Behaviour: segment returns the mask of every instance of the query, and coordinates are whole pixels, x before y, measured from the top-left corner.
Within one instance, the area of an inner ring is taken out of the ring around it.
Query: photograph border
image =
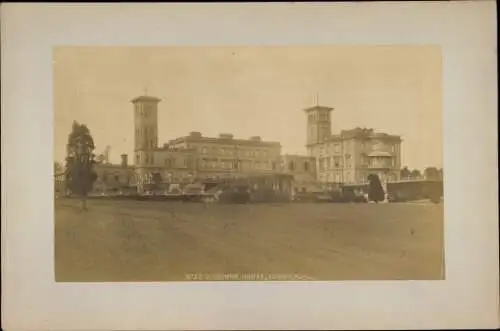
[[[497,92],[496,14],[494,1],[463,1],[459,2],[326,3],[222,4],[5,4],[1,5],[2,55],[2,317],[4,329],[34,330],[181,329],[367,329],[490,328],[499,327],[498,279]],[[264,282],[136,283],[56,283],[54,279],[54,208],[53,193],[53,110],[52,47],[64,45],[326,45],[440,45],[443,53],[443,112],[446,281]]]

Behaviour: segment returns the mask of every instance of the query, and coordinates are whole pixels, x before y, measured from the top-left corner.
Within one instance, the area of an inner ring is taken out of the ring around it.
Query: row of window
[[[342,174],[339,172],[335,173],[325,174],[320,174],[319,176],[319,180],[323,182],[330,182],[339,183],[347,181],[345,179],[345,178],[349,178],[350,174],[350,172],[346,172],[346,174]]]
[[[340,168],[343,166],[346,168],[352,168],[353,164],[351,155],[347,154],[346,153],[344,162],[342,165],[342,158],[337,156],[331,157],[318,158],[318,166],[320,170],[327,169],[336,168]],[[361,167],[392,168],[395,166],[395,158],[370,158],[365,156],[361,156],[360,164],[359,162],[358,166]]]
[[[259,161],[237,160],[222,160],[218,161],[214,160],[201,160],[200,165],[201,168],[210,169],[238,169],[243,170],[247,169],[262,170],[275,170],[277,165],[273,162]]]
[[[296,171],[300,171],[302,170],[306,172],[310,171],[311,170],[310,163],[307,161],[301,162],[297,162],[292,160],[290,161],[289,161],[287,166],[288,170],[292,172]]]
[[[325,112],[315,112],[309,114],[308,118],[310,122],[317,121],[328,121],[329,119],[329,114]]]
[[[147,118],[153,116],[153,107],[149,106],[150,105],[137,104],[136,107],[136,116],[141,116],[139,117]]]
[[[328,138],[330,135],[330,130],[329,126],[322,125],[317,128],[315,127],[310,127],[309,130],[309,139],[311,139],[315,140],[316,138],[316,133],[320,136],[326,138]]]
[[[233,169],[237,168],[237,165],[235,161],[222,161],[218,162],[216,161],[212,161],[202,160],[200,164],[201,168],[210,169]]]
[[[368,183],[368,175],[365,173],[361,173],[356,176],[352,176],[356,173],[349,172],[345,172],[344,174],[339,173],[319,174],[319,180],[323,182],[331,182],[342,183],[340,182],[349,183],[356,183],[363,184]],[[386,179],[389,181],[393,181],[397,180],[397,176],[394,174],[388,174]]]
[[[340,143],[336,143],[336,144],[325,146],[327,147],[322,147],[319,149],[319,153],[320,155],[325,154],[329,154],[333,153],[338,154],[341,152],[341,145]]]
[[[332,157],[318,158],[318,166],[320,170],[334,168],[338,168],[342,167],[342,158],[338,156],[334,156],[336,157]],[[352,164],[351,160],[351,156],[348,154],[346,155],[345,156],[345,160],[344,164],[346,168],[350,168]]]
[[[156,147],[155,144],[155,140],[153,139],[146,139],[148,140],[144,140],[142,145],[138,145],[137,148],[146,148],[152,149]]]
[[[194,166],[195,162],[194,160],[188,158],[182,160],[182,164],[179,165],[182,167],[187,168],[191,168]],[[175,159],[166,158],[164,161],[164,165],[169,168],[177,166],[179,166]]]
[[[199,165],[203,168],[214,168],[231,169],[235,168],[242,167],[249,169],[253,169],[270,170],[276,169],[276,163],[269,161],[261,161],[239,160],[239,166],[235,160],[211,160],[201,159]],[[164,158],[164,166],[168,168],[175,167],[194,168],[196,165],[196,159],[187,158],[183,159],[180,164],[176,159],[172,158]],[[146,154],[136,154],[136,164],[144,164],[151,165],[155,164],[154,154],[144,153]],[[141,156],[145,157],[141,160]]]
[[[326,145],[319,148],[319,155],[330,154],[336,154],[341,153],[342,149],[341,143],[337,143],[333,144]],[[386,150],[395,153],[397,150],[397,145],[393,144],[389,146],[381,145],[380,144],[376,146],[376,150]],[[373,145],[369,142],[363,142],[359,142],[360,149],[364,151],[367,149],[372,149]],[[344,149],[347,150],[352,150],[352,148],[355,144],[355,140],[351,140],[344,143],[345,144]]]
[[[136,128],[136,139],[146,138],[157,135],[156,134],[156,129],[154,125],[149,125],[151,126],[145,126],[141,128]]]
[[[269,151],[263,150],[254,150],[242,149],[236,146],[232,147],[210,147],[202,146],[200,150],[203,155],[211,154],[228,155],[237,155],[243,157],[269,157]]]
[[[133,176],[134,175],[128,174],[120,176],[119,174],[108,174],[107,172],[103,172],[100,177],[100,180],[105,183],[110,181],[114,181],[116,183],[125,183],[127,184],[132,182]]]
[[[136,164],[144,164],[151,165],[155,164],[154,154],[150,154],[146,153],[147,154],[142,154],[144,157],[144,159],[141,158],[141,154],[136,154]]]
[[[373,158],[375,159],[372,159],[367,162],[369,167],[382,168],[393,168],[395,165],[394,159],[379,159]]]

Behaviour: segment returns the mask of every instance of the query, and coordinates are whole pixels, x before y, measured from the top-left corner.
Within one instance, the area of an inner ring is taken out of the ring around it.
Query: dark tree
[[[370,174],[367,179],[368,179],[369,184],[368,191],[368,199],[377,203],[385,200],[385,193],[383,189],[382,184],[377,174]]]
[[[426,179],[433,180],[439,180],[440,178],[439,170],[435,167],[429,167],[424,170],[424,175]]]
[[[400,177],[403,179],[407,179],[411,177],[411,172],[406,165],[400,172]]]
[[[88,193],[92,190],[93,184],[97,178],[97,175],[92,167],[95,163],[93,152],[95,148],[93,139],[89,129],[84,124],[80,124],[74,121],[72,126],[72,130],[68,137],[66,164],[66,180],[67,186],[71,194],[75,194],[80,196],[82,200],[82,208],[83,210],[87,209],[86,202]]]

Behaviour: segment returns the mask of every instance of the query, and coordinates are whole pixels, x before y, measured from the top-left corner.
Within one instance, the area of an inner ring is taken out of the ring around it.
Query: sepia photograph
[[[499,327],[498,236],[498,122],[496,2],[488,1],[406,1],[255,3],[135,3],[1,4],[2,266],[2,328],[6,330],[344,330],[485,329]]]
[[[180,281],[227,281],[444,280],[444,221],[443,200],[441,48],[429,46],[171,47],[57,47],[53,48],[54,120],[55,276],[57,282]]]

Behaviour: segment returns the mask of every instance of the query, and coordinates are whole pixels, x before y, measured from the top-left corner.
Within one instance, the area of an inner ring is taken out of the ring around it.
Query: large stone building
[[[144,185],[153,182],[155,177],[167,182],[175,182],[188,179],[227,176],[249,175],[281,172],[281,144],[277,142],[264,141],[258,136],[247,139],[237,139],[231,134],[221,134],[217,137],[205,137],[199,132],[192,132],[188,135],[171,140],[161,146],[158,145],[158,105],[161,100],[150,96],[141,96],[132,100],[134,107],[135,139],[134,160],[139,192],[144,190]]]
[[[158,182],[180,182],[204,178],[229,176],[234,177],[261,174],[275,174],[279,173],[292,174],[295,180],[295,187],[300,190],[316,187],[318,183],[329,184],[358,184],[366,182],[368,174],[377,174],[383,182],[399,180],[401,165],[401,137],[377,132],[372,129],[357,128],[342,131],[338,134],[331,134],[331,119],[332,107],[316,106],[305,109],[307,120],[307,155],[282,155],[280,142],[266,141],[257,136],[246,139],[235,138],[232,134],[222,133],[217,137],[205,137],[199,132],[194,132],[159,145],[158,140],[158,106],[161,100],[151,96],[141,96],[132,100],[134,115],[134,146],[133,165],[128,163],[127,155],[122,155],[122,163],[118,165],[106,163],[107,155],[95,167],[98,177],[94,187],[98,191],[103,191],[131,186],[142,192],[148,184]],[[105,153],[109,154],[109,147]]]
[[[322,182],[353,184],[366,182],[368,174],[377,174],[383,182],[399,180],[401,165],[401,140],[400,136],[377,132],[372,129],[357,128],[349,130],[344,130],[337,134],[331,134],[331,118],[332,108],[319,106],[304,109],[307,117],[307,146],[308,155],[316,160],[316,167],[317,179]]]

